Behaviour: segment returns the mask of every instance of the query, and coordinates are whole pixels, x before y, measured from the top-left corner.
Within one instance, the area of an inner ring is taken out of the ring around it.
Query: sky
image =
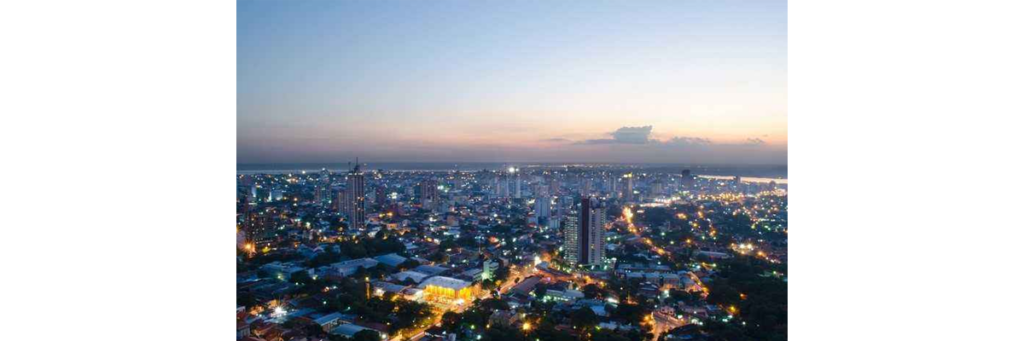
[[[241,0],[237,4],[237,163],[297,163],[348,162],[355,158],[378,162],[586,162],[786,165],[787,154],[787,2],[774,0],[736,1],[689,0],[659,1],[531,1]]]

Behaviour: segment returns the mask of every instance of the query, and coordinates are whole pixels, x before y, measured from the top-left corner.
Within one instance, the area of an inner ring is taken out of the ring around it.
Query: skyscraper
[[[551,198],[546,196],[541,196],[536,198],[535,205],[535,213],[539,221],[542,220],[546,221],[551,215]]]
[[[337,211],[343,214],[348,214],[348,200],[347,191],[344,189],[340,189],[334,193],[337,201],[334,205]]]
[[[572,265],[597,265],[602,263],[604,259],[605,233],[605,207],[594,197],[582,197],[577,212],[568,216],[565,231],[565,242],[564,249],[566,262]]]
[[[695,180],[690,170],[686,169],[682,171],[682,185],[684,189],[693,189],[694,184]]]
[[[522,198],[522,183],[519,172],[515,172],[513,176],[512,175],[513,186],[512,184],[513,192],[513,198],[518,199]]]
[[[420,189],[421,197],[420,197],[422,208],[430,210],[434,210],[439,203],[438,186],[437,180],[433,179],[427,179],[422,181],[420,185]]]
[[[350,228],[354,228],[358,229],[363,227],[365,223],[365,178],[360,169],[358,162],[348,175],[347,180],[347,186],[345,192],[347,196],[346,205],[347,206],[346,213],[350,221]]]
[[[580,256],[580,264],[587,265],[591,265],[602,264],[604,257],[605,235],[605,231],[604,227],[606,218],[604,206],[595,197],[590,197],[581,199],[580,220],[581,231]]]
[[[332,200],[330,188],[331,184],[330,177],[330,172],[326,168],[322,168],[319,175],[319,178],[314,188],[314,199],[317,204],[328,208]]]
[[[385,185],[381,184],[379,184],[375,189],[375,198],[376,204],[381,205],[385,203],[387,198],[387,194]]]
[[[508,196],[508,183],[504,176],[497,172],[494,179],[494,187],[495,195],[500,198],[504,198]]]
[[[623,199],[627,202],[633,202],[635,198],[634,193],[633,173],[628,173],[623,176],[625,183],[624,194]]]
[[[607,190],[613,198],[618,198],[620,193],[619,192],[618,179],[613,176],[608,178],[607,183],[607,187],[606,185]]]
[[[274,240],[274,231],[272,227],[271,216],[262,211],[250,211],[246,219],[244,230],[247,239],[253,246],[253,250],[259,249],[269,245]]]
[[[579,216],[570,210],[570,212],[565,219],[563,234],[564,232],[564,255],[563,257],[566,263],[570,266],[575,266],[579,264],[580,249],[579,240],[580,231],[579,227]]]

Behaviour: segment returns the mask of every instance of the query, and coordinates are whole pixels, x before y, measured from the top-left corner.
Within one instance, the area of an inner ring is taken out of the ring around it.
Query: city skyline
[[[299,163],[342,162],[358,156],[367,161],[444,162],[572,162],[746,164],[787,164],[786,77],[786,2],[715,3],[709,2],[653,2],[641,7],[622,2],[575,3],[403,2],[401,7],[389,2],[291,2],[241,1],[238,7],[238,68],[237,163]]]

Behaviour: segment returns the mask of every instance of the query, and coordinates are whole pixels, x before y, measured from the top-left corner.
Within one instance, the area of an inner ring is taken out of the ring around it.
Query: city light
[[[278,278],[272,285],[244,285],[260,297],[309,297],[315,291],[314,300],[262,301],[244,309],[283,328],[283,321],[311,308],[317,318],[335,313],[390,327],[388,338],[423,338],[431,326],[443,327],[445,336],[453,333],[441,318],[447,312],[485,311],[493,317],[479,321],[485,330],[476,330],[473,324],[455,325],[455,334],[471,340],[499,327],[493,314],[504,314],[500,325],[526,339],[543,325],[571,325],[571,312],[596,302],[620,308],[625,304],[640,306],[643,328],[658,338],[683,325],[723,320],[764,325],[757,317],[738,314],[741,306],[707,302],[713,288],[707,285],[730,275],[736,259],[746,259],[757,271],[751,275],[734,277],[728,281],[748,281],[736,302],[764,304],[786,304],[772,301],[780,296],[752,283],[787,280],[774,265],[786,262],[786,198],[737,193],[731,182],[719,187],[702,181],[697,189],[681,194],[667,175],[650,172],[593,168],[569,171],[558,167],[558,173],[531,167],[465,172],[459,177],[432,171],[376,172],[366,191],[375,194],[366,208],[364,225],[354,226],[346,211],[316,198],[319,172],[293,183],[269,176],[256,179],[262,189],[284,188],[287,198],[297,200],[298,207],[269,200],[262,192],[256,205],[243,205],[251,184],[241,185],[237,228],[243,270],[238,273],[239,284]],[[583,233],[580,192],[585,184],[592,199],[602,230],[589,230],[587,246],[602,251],[600,258],[583,264],[579,236],[570,242],[566,232]],[[520,294],[568,314],[518,310]],[[396,318],[417,305],[429,310],[399,329]],[[349,297],[367,297],[367,305],[387,309],[375,315],[348,304]],[[435,208],[425,204],[422,192],[437,180]],[[599,322],[626,325],[630,322],[614,314],[601,315]],[[579,332],[580,338],[592,331],[619,333],[613,329],[593,325]],[[631,179],[634,197],[626,201],[623,179]],[[332,179],[334,191],[345,191],[346,181]],[[515,197],[512,180],[521,181],[522,197]],[[305,281],[296,279],[299,270],[309,274]]]
[[[280,306],[276,306],[278,307],[275,307],[271,314],[271,317],[281,317],[286,315],[287,311],[283,308]]]

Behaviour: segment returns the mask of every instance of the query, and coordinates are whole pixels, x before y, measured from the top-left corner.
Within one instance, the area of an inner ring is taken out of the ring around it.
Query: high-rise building
[[[573,266],[578,265],[598,265],[604,261],[605,250],[605,207],[594,197],[582,197],[577,212],[568,216],[565,229],[565,261]]]
[[[512,180],[513,198],[518,199],[522,198],[522,183],[519,172],[515,172],[512,176]]]
[[[693,189],[695,181],[694,177],[692,175],[690,169],[686,169],[682,171],[682,185],[684,189]]]
[[[581,240],[580,264],[587,265],[601,264],[604,261],[605,231],[604,227],[606,218],[604,206],[595,197],[591,197],[582,199],[580,212]]]
[[[244,231],[247,238],[253,245],[253,250],[260,249],[270,244],[274,238],[274,231],[271,225],[271,216],[261,211],[250,211],[246,219]]]
[[[494,181],[494,188],[496,196],[500,198],[504,198],[508,196],[508,183],[504,176],[500,174],[496,174]]]
[[[634,202],[635,197],[634,194],[634,190],[633,173],[628,173],[623,176],[625,184],[623,199],[627,202]]]
[[[381,184],[375,188],[375,196],[376,204],[380,205],[384,204],[387,198],[386,188],[385,185]]]
[[[656,181],[651,185],[651,192],[652,196],[663,195],[665,191],[665,187],[664,182],[663,183],[660,179]]]
[[[336,202],[334,205],[337,211],[344,214],[348,214],[348,200],[347,191],[344,189],[340,189],[335,192]]]
[[[314,202],[319,205],[323,205],[326,203],[330,202],[330,189],[325,185],[317,183],[314,188]]]
[[[619,196],[619,191],[618,180],[616,177],[612,176],[607,179],[606,191],[607,190],[610,194],[610,196],[614,198],[618,198]]]
[[[579,217],[575,212],[571,212],[566,216],[565,220],[563,233],[564,233],[563,257],[566,263],[570,266],[575,266],[579,264],[580,249],[579,240],[580,231],[579,227]]]
[[[319,174],[319,178],[315,186],[314,198],[315,202],[324,207],[328,207],[329,208],[332,201],[331,192],[331,188],[330,171],[323,167]]]
[[[350,228],[354,228],[358,229],[364,227],[366,217],[365,212],[365,178],[360,169],[358,162],[348,175],[347,180],[347,186],[345,191],[346,195],[346,213],[350,221]]]
[[[494,278],[493,273],[497,268],[497,263],[490,259],[485,259],[482,263],[482,276],[481,278],[485,280]]]
[[[433,179],[426,179],[420,183],[420,196],[421,204],[424,209],[432,210],[436,209],[439,203],[438,186],[437,180]]]
[[[551,215],[551,198],[545,196],[541,196],[536,198],[535,205],[535,213],[539,221],[549,219]]]

